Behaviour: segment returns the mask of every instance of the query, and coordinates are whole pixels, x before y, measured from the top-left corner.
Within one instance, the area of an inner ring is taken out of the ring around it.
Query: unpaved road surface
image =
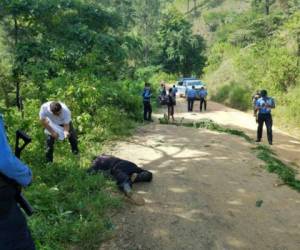
[[[146,204],[142,206],[137,206],[127,203],[113,219],[116,226],[116,232],[113,238],[101,245],[100,250],[165,250],[187,250],[210,250],[249,249],[300,250],[300,194],[286,186],[274,186],[278,181],[277,176],[266,172],[263,167],[264,163],[257,159],[252,149],[255,145],[249,143],[240,137],[206,130],[168,125],[161,125],[155,122],[144,126],[137,131],[135,135],[126,141],[119,143],[107,152],[136,163],[153,172],[154,178],[152,183],[138,184],[134,185],[134,190],[145,198]],[[199,104],[195,107],[197,112],[187,114],[185,104],[182,100],[176,107],[176,117],[184,117],[184,121],[205,118],[210,118],[218,123],[243,130],[251,136],[255,136],[256,125],[253,116],[210,102],[207,112],[199,113]],[[300,155],[300,145],[298,140],[276,130],[274,138],[274,150],[288,162],[299,163]],[[155,116],[161,117],[163,110]]]

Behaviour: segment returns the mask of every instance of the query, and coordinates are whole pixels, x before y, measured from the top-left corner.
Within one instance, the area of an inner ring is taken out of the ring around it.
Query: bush
[[[218,88],[215,94],[212,95],[212,100],[223,103],[231,107],[236,108],[242,110],[246,110],[251,107],[251,93],[249,89],[248,89],[244,86],[234,82],[231,83],[227,85],[224,85]]]
[[[160,69],[160,67],[158,66],[147,66],[149,67],[138,68],[135,73],[135,78],[144,82],[147,81],[149,81],[152,76],[157,73]]]
[[[297,87],[289,89],[289,92],[275,99],[276,103],[276,107],[273,112],[276,117],[276,120],[284,127],[298,127],[299,129],[300,119],[299,111],[300,101],[300,86],[298,85]]]
[[[245,87],[246,86],[235,84],[230,85],[232,86],[229,93],[228,101],[230,106],[245,111],[251,107],[251,91]]]
[[[254,41],[253,36],[253,32],[254,31],[245,29],[241,29],[236,31],[230,35],[228,41],[229,39],[230,44],[234,45],[235,46],[239,46],[244,47],[250,44]]]
[[[213,94],[211,98],[213,100],[221,103],[225,103],[228,98],[230,92],[231,86],[229,85],[224,85],[220,87],[219,87],[216,92],[216,93]]]

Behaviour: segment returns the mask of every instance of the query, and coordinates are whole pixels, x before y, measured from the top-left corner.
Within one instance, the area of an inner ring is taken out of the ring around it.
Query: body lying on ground
[[[96,157],[94,161],[92,162],[92,166],[88,169],[88,173],[94,173],[101,172],[109,175],[115,179],[119,188],[129,197],[132,193],[132,184],[139,182],[150,182],[152,179],[152,172],[148,171],[137,166],[135,163],[125,160],[109,155],[102,154],[102,155]]]

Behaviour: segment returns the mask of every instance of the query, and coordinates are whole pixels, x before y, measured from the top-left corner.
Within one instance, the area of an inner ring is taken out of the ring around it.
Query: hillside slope
[[[206,37],[208,48],[208,62],[205,71],[204,79],[208,84],[212,99],[235,108],[246,110],[251,108],[251,96],[258,89],[267,89],[270,96],[274,97],[277,103],[277,107],[274,111],[276,123],[287,129],[293,129],[297,127],[300,121],[300,19],[300,0],[294,0],[284,1],[280,0],[270,1],[272,4],[267,9],[264,1],[215,0],[207,1],[178,1],[174,4],[184,12],[187,12],[187,3],[190,2],[190,10],[187,15],[194,24],[194,31]],[[198,7],[193,8],[195,2]]]

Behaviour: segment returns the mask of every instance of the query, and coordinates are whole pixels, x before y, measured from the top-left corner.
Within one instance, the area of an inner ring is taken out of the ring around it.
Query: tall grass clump
[[[215,101],[223,103],[234,108],[235,108],[242,110],[248,110],[251,104],[251,93],[248,88],[241,84],[238,84],[234,82],[229,83],[231,84],[220,86],[212,96],[211,99]]]

